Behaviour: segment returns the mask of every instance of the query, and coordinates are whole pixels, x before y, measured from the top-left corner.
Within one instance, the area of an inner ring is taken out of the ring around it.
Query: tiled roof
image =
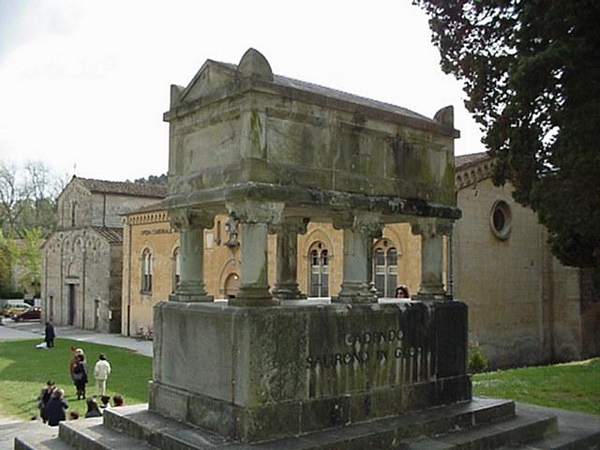
[[[456,171],[462,170],[466,168],[467,166],[475,164],[490,158],[487,152],[481,152],[477,153],[470,154],[457,156],[455,158],[455,165]]]
[[[167,194],[167,186],[146,183],[122,182],[118,182],[102,180],[83,178],[74,176],[73,178],[84,184],[85,187],[92,192],[143,197],[151,197],[159,199],[165,198]]]
[[[119,243],[123,242],[123,228],[105,227],[93,227],[91,228],[107,240],[110,244]]]
[[[465,155],[455,156],[455,185],[456,189],[461,189],[475,184],[492,176],[495,160],[489,156],[486,152],[482,152]]]

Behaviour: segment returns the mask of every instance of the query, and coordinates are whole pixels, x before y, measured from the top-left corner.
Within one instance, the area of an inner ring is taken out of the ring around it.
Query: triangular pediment
[[[207,60],[196,74],[189,84],[183,91],[179,99],[179,103],[193,101],[208,95],[209,93],[229,84],[237,78],[237,72],[235,66],[228,65],[211,60]]]

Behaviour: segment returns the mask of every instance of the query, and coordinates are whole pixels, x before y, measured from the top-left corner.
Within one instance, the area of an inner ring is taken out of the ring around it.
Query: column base
[[[238,293],[237,297],[228,300],[228,305],[240,307],[254,307],[277,306],[280,304],[279,299],[273,297],[270,293],[267,286],[241,286]]]
[[[208,295],[205,293],[196,293],[180,292],[176,292],[169,295],[169,301],[186,302],[214,302],[214,296]]]
[[[332,302],[335,303],[358,304],[364,304],[377,303],[377,296],[371,289],[369,284],[365,283],[360,283],[344,282],[341,287],[341,291],[337,297],[332,297]]]
[[[420,299],[427,300],[444,300],[447,298],[447,294],[444,288],[444,285],[439,285],[421,285],[416,297]]]
[[[297,284],[289,285],[290,286],[284,285],[277,286],[271,291],[272,296],[278,299],[283,300],[300,300],[305,299],[308,297],[300,291]]]

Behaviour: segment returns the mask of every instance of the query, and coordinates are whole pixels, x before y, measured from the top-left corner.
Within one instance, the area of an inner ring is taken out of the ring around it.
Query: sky
[[[267,58],[274,73],[404,107],[431,118],[442,107],[454,105],[455,125],[462,137],[455,141],[455,155],[484,151],[479,128],[464,107],[465,96],[460,82],[440,70],[438,52],[431,42],[426,14],[408,0],[337,1],[223,0],[216,1],[188,0],[0,0],[0,162],[20,167],[27,162],[43,162],[54,174],[117,181],[131,180],[166,173],[168,166],[168,126],[162,115],[168,110],[170,84],[186,86],[207,59],[237,64],[247,48],[255,48]]]

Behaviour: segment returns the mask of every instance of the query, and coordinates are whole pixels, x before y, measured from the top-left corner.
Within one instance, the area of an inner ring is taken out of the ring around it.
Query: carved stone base
[[[407,301],[390,304],[358,305],[335,304],[315,305],[310,300],[269,308],[236,308],[222,302],[206,303],[162,302],[155,307],[154,376],[150,391],[149,410],[203,427],[226,437],[245,442],[252,442],[280,438],[377,419],[416,410],[468,400],[471,396],[471,383],[466,371],[467,329],[467,307],[459,302],[420,303]]]

